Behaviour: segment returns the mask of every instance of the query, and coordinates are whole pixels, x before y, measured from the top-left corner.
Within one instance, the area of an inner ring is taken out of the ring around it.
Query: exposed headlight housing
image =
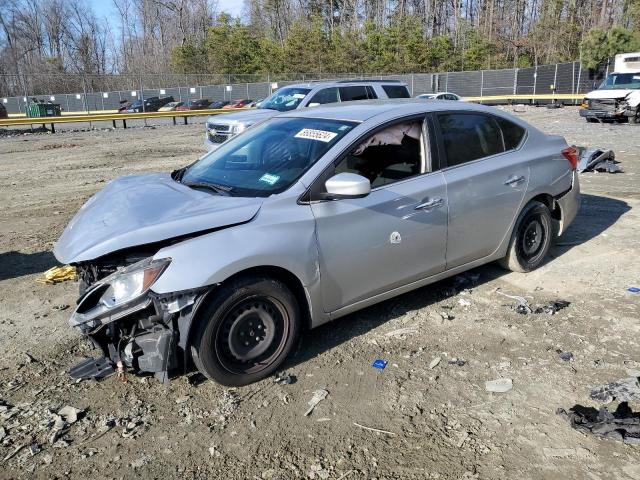
[[[110,309],[126,304],[146,293],[153,284],[159,277],[170,263],[170,259],[157,259],[149,258],[124,268],[103,279],[100,283],[108,286],[100,298],[99,303]]]
[[[79,300],[77,307],[69,320],[69,324],[73,327],[78,327],[82,329],[98,327],[101,321],[112,321],[147,307],[152,301],[146,294],[154,283],[169,265],[171,260],[167,258],[155,260],[151,257],[141,261],[121,269],[100,281]]]

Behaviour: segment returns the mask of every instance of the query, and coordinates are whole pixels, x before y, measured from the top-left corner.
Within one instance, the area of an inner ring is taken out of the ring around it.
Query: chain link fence
[[[583,68],[578,61],[525,68],[473,71],[387,75],[336,74],[326,75],[293,74],[287,75],[188,75],[166,74],[126,75],[74,75],[62,74],[32,75],[28,76],[0,74],[0,99],[9,113],[25,113],[28,103],[34,98],[40,101],[58,103],[64,112],[80,112],[116,110],[125,102],[157,96],[172,96],[177,101],[208,99],[212,102],[244,98],[261,99],[269,95],[276,89],[287,85],[308,81],[343,79],[394,79],[406,82],[413,96],[441,91],[452,92],[464,97],[485,97],[518,94],[572,94],[585,93],[595,88],[606,75],[606,69],[591,70]]]

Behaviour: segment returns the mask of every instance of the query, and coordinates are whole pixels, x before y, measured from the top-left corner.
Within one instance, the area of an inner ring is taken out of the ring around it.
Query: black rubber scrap
[[[577,405],[569,409],[569,411],[559,408],[556,413],[566,418],[569,422],[571,427],[586,434],[592,434],[606,438],[624,442],[631,445],[640,445],[640,412],[633,412],[627,402],[621,402],[614,412],[610,412],[605,406],[599,409]]]

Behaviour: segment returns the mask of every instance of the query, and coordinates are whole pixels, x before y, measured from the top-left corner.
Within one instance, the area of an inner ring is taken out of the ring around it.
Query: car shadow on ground
[[[331,322],[315,329],[312,335],[305,334],[297,351],[284,365],[283,369],[289,368],[309,360],[356,337],[363,335],[392,319],[400,317],[410,311],[421,309],[454,296],[462,289],[473,288],[501,277],[507,272],[493,262],[453,277],[437,282],[369,307]],[[581,207],[575,220],[558,242],[558,246],[553,247],[552,256],[557,258],[572,248],[598,236],[614,224],[620,217],[632,208],[625,202],[608,197],[586,194],[582,196]],[[374,359],[362,359],[364,365]]]
[[[598,195],[582,194],[580,209],[576,218],[563,235],[556,243],[552,252],[556,257],[567,251],[571,248],[584,243],[600,235],[610,227],[617,222],[620,217],[632,209],[626,202],[612,198]]]
[[[41,273],[49,269],[58,264],[52,252],[48,251],[33,253],[25,253],[14,251],[0,253],[0,281],[37,273]]]

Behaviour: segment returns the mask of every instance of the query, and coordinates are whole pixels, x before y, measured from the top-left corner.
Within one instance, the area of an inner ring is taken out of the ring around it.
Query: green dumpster
[[[52,117],[61,115],[61,109],[59,104],[49,103],[37,103],[33,102],[28,105],[27,112],[27,117],[31,118],[40,117]]]

